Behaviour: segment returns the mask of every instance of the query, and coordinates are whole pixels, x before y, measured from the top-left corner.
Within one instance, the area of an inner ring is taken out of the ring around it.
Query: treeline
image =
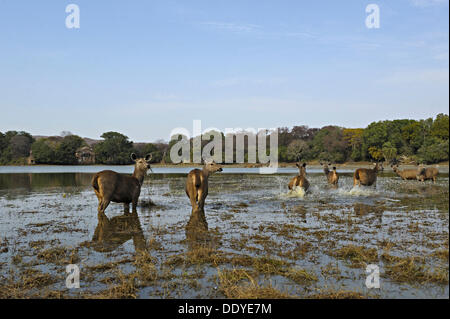
[[[64,136],[54,136],[35,140],[29,133],[23,132],[9,131],[4,134],[0,132],[0,165],[16,164],[20,165],[29,164],[32,158],[32,163],[39,164],[49,164],[68,165],[83,164],[80,158],[77,154],[81,152],[89,152],[95,160],[95,164],[131,164],[130,154],[134,151],[139,157],[149,153],[153,154],[152,162],[161,162],[163,157],[168,147],[167,143],[141,143],[135,144],[124,135],[116,132],[107,132],[102,135],[103,141],[98,142],[91,146],[81,137],[66,132]]]
[[[449,115],[439,114],[434,119],[430,118],[423,120],[389,120],[370,123],[369,127],[353,129],[334,126],[325,126],[320,129],[303,126],[295,126],[291,129],[284,127],[278,129],[278,161],[283,162],[293,162],[299,159],[307,161],[320,160],[338,163],[349,161],[391,161],[395,159],[401,161],[431,164],[449,160]],[[163,142],[151,143],[134,143],[126,136],[117,132],[107,132],[101,135],[102,141],[89,145],[83,138],[66,132],[63,136],[48,137],[35,140],[30,134],[22,131],[9,131],[4,134],[0,132],[0,164],[26,164],[30,162],[30,150],[32,154],[33,162],[37,164],[76,164],[83,163],[80,159],[80,153],[88,153],[96,164],[131,164],[130,153],[135,152],[139,157],[149,153],[153,154],[152,162],[162,162],[171,163],[169,149],[177,141],[172,141],[168,144]],[[233,139],[234,154],[236,154],[236,135]],[[248,148],[245,144],[245,159],[247,162]],[[226,151],[224,140],[222,146],[222,152]],[[202,141],[202,146],[206,145],[209,141]],[[247,132],[241,132],[245,135],[252,135]],[[222,139],[226,137],[221,133]]]
[[[310,161],[315,160],[328,161],[336,163],[366,161],[393,161],[422,163],[431,164],[449,160],[449,116],[444,114],[438,114],[435,119],[431,118],[423,120],[390,120],[374,122],[364,128],[346,128],[335,126],[326,126],[319,129],[306,126],[295,126],[291,129],[284,127],[278,128],[278,162],[294,162],[298,160]],[[243,140],[248,141],[249,137],[255,140],[255,134],[248,132],[238,132],[233,134],[233,157],[236,158],[236,136],[243,135]],[[222,132],[222,158],[225,158],[225,137]],[[244,144],[245,152],[244,158],[247,162],[248,154],[248,145]],[[193,138],[190,139],[191,157],[192,161]],[[267,135],[266,145],[268,150],[270,135]],[[215,132],[209,132],[203,135],[207,138]],[[202,144],[202,148],[210,142],[206,139]],[[177,142],[171,141],[169,147]]]
[[[18,165],[26,164],[26,157],[28,157],[30,152],[31,146],[35,140],[29,133],[21,131],[20,132],[14,131],[9,131],[4,134],[0,132],[0,165],[11,164],[20,164]]]
[[[435,119],[431,118],[423,120],[390,120],[374,122],[364,128],[352,129],[333,126],[325,126],[319,130],[309,129],[305,126],[295,127],[290,130],[286,128],[279,129],[279,161],[294,161],[297,156],[305,160],[326,160],[338,163],[349,161],[386,161],[390,162],[394,159],[405,162],[427,163],[428,164],[441,162],[449,160],[449,116],[444,114],[438,114]]]

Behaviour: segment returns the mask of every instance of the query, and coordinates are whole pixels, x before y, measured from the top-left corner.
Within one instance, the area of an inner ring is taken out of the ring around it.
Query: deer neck
[[[300,168],[299,171],[299,176],[305,176],[306,175],[306,171],[304,169]]]
[[[145,175],[145,172],[141,170],[139,170],[135,168],[135,169],[132,176],[136,178],[141,186],[142,186]]]
[[[202,172],[205,178],[208,178],[211,172],[207,169],[204,167],[202,170]]]

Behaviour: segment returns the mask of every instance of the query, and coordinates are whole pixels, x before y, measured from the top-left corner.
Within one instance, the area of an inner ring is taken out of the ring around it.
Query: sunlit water
[[[390,255],[425,257],[430,267],[444,267],[448,274],[448,262],[429,257],[435,250],[448,249],[449,194],[448,174],[441,174],[436,184],[401,180],[390,173],[381,173],[375,187],[353,187],[351,170],[342,172],[338,188],[329,187],[324,176],[319,169],[307,171],[311,186],[307,192],[300,188],[289,191],[287,187],[290,179],[298,172],[294,169],[284,169],[276,175],[259,175],[257,169],[242,169],[233,168],[211,176],[205,210],[209,229],[220,235],[218,250],[228,253],[255,256],[267,256],[288,261],[292,266],[306,269],[315,273],[319,281],[307,286],[299,285],[280,275],[258,278],[263,282],[268,280],[278,289],[303,296],[325,289],[342,289],[356,291],[383,298],[448,298],[448,286],[434,283],[420,284],[395,282],[382,276],[380,289],[367,289],[365,285],[366,274],[364,268],[351,268],[345,260],[333,258],[333,251],[349,244],[377,249],[381,255],[383,242],[388,241],[394,243]],[[0,172],[0,231],[2,243],[9,248],[0,253],[0,275],[6,278],[10,269],[20,270],[25,263],[57,277],[58,281],[46,288],[52,290],[65,290],[65,265],[41,262],[37,256],[40,250],[55,247],[75,249],[80,257],[81,290],[95,292],[108,287],[101,279],[114,275],[113,271],[98,272],[83,282],[83,268],[135,256],[136,243],[131,239],[119,244],[110,251],[99,251],[85,244],[92,241],[97,224],[97,199],[90,185],[92,173],[105,168],[91,166],[78,168],[48,167],[43,170],[27,167],[20,171],[2,168]],[[145,180],[140,199],[144,203],[150,199],[157,205],[149,208],[138,207],[139,220],[145,240],[159,243],[161,248],[150,250],[161,270],[168,257],[188,251],[190,247],[186,242],[185,227],[191,214],[191,207],[184,190],[185,177],[189,167],[174,168],[157,168]],[[198,285],[194,288],[181,281],[173,290],[168,288],[176,279],[162,279],[151,285],[140,287],[139,298],[179,297],[192,298],[224,297],[217,289],[217,268],[210,265],[200,265],[203,276],[197,278]],[[305,254],[290,259],[284,254],[307,242],[313,247]],[[111,203],[106,212],[108,218],[123,215],[123,205]],[[326,275],[325,267],[337,266],[341,273],[339,277]],[[133,270],[132,262],[117,266],[125,272]],[[176,275],[193,269],[180,267],[171,270]],[[132,168],[120,166],[111,168],[128,174]],[[380,258],[378,264],[382,274],[384,265]],[[36,242],[44,242],[43,247],[34,248]],[[18,254],[22,260],[18,263],[13,261]],[[233,268],[229,264],[218,268]]]

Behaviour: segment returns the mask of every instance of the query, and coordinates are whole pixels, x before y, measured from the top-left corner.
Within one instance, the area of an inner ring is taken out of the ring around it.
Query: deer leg
[[[130,207],[129,203],[124,203],[124,212],[125,214],[129,214],[130,211]]]
[[[138,200],[136,199],[132,201],[132,212],[135,213],[137,212],[137,204]]]
[[[104,213],[110,202],[110,200],[108,200],[104,198],[103,198],[99,206],[99,214]]]
[[[198,202],[198,206],[200,210],[204,210],[204,205],[207,194],[207,192],[204,192],[199,190],[198,193],[198,198],[199,198]]]
[[[189,197],[191,203],[192,209],[193,210],[195,210],[197,206],[197,203],[195,197],[197,196],[193,194],[190,194]]]

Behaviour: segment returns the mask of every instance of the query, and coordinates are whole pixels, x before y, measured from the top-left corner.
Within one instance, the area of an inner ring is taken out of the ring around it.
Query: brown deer
[[[329,169],[329,165],[331,165],[331,163],[327,164],[320,163],[323,167],[324,172],[327,178],[327,180],[330,185],[337,186],[339,179],[339,175],[336,170],[336,168],[337,167],[333,166],[331,172]]]
[[[98,209],[98,213],[104,213],[110,202],[120,203],[124,203],[124,209],[125,213],[129,213],[129,204],[132,203],[132,210],[135,211],[143,182],[148,170],[152,170],[149,163],[153,155],[149,154],[144,158],[138,158],[133,152],[130,157],[135,163],[135,167],[132,176],[120,174],[110,170],[105,170],[95,174],[92,180],[92,185],[99,201]]]
[[[404,180],[416,180],[417,174],[418,174],[418,170],[416,169],[409,169],[399,170],[398,165],[396,164],[392,165],[391,166],[392,170],[399,176]]]
[[[299,161],[296,164],[299,170],[299,175],[296,176],[292,178],[288,186],[289,190],[293,190],[295,186],[302,187],[306,193],[310,185],[306,177],[306,163],[303,163],[301,166]]]
[[[382,164],[377,162],[375,165],[373,169],[360,168],[355,170],[353,178],[353,184],[354,186],[358,185],[358,186],[362,185],[367,186],[376,185],[377,175],[378,171],[379,171],[383,170],[382,165]]]
[[[204,206],[205,200],[208,194],[208,179],[211,174],[222,171],[222,167],[213,161],[209,162],[205,162],[205,163],[202,169],[194,169],[190,171],[187,177],[185,188],[186,193],[190,200],[193,211],[199,210],[203,210]]]
[[[419,181],[423,181],[432,179],[434,184],[436,181],[437,175],[438,177],[439,172],[438,168],[434,167],[424,168],[426,167],[420,166],[416,172],[416,179]]]

